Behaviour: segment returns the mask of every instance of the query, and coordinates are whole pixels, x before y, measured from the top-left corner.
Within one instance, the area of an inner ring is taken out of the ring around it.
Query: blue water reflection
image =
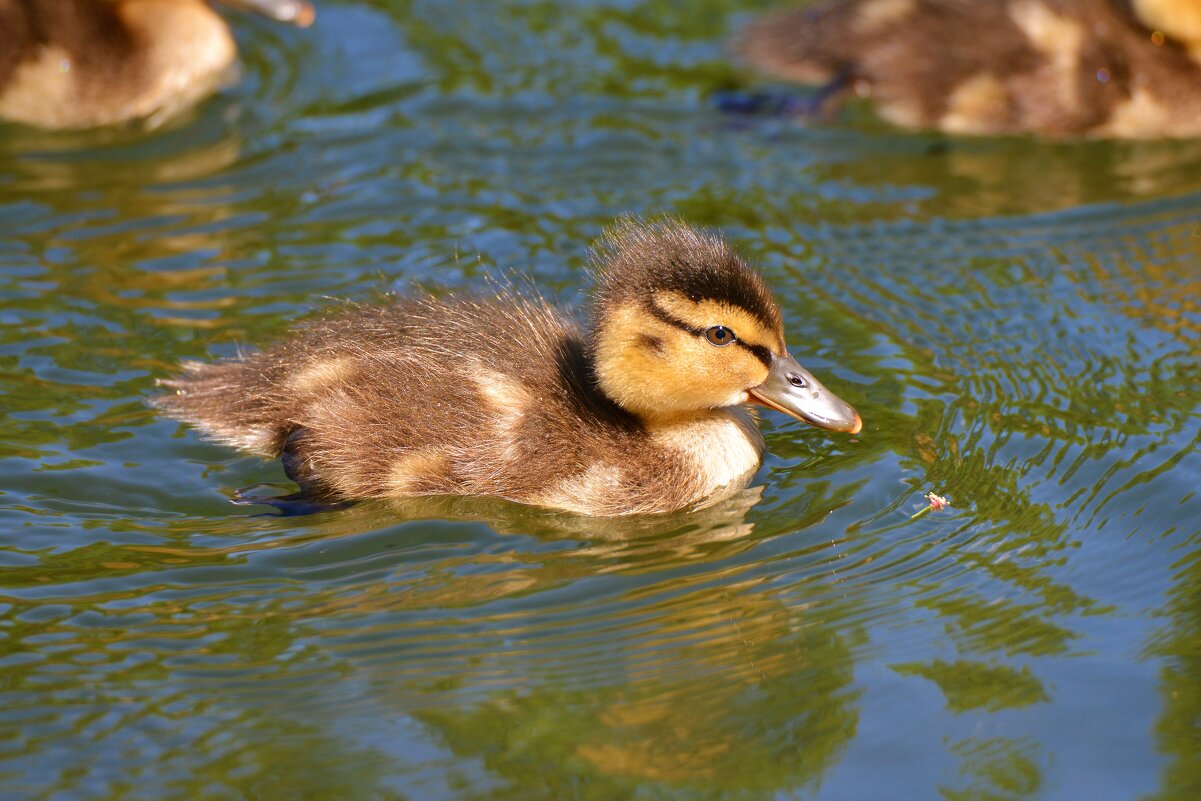
[[[752,8],[731,4],[501,3],[466,11],[442,2],[323,5],[317,27],[298,32],[236,19],[246,64],[243,84],[152,137],[136,131],[51,135],[6,128],[0,143],[0,785],[17,798],[708,798],[1187,799],[1201,791],[1196,724],[1201,674],[1198,583],[1201,352],[1201,148],[1195,142],[1053,144],[1024,140],[948,140],[889,131],[856,106],[827,126],[722,117],[706,99],[713,90],[748,80],[727,63],[721,37]],[[795,353],[862,412],[866,429],[854,442],[768,417],[769,456],[750,490],[716,509],[655,520],[595,521],[470,499],[366,504],[303,518],[274,518],[228,503],[236,488],[285,481],[281,469],[213,446],[143,404],[179,360],[216,357],[269,340],[325,297],[369,298],[384,290],[480,288],[501,271],[520,271],[563,305],[584,301],[587,244],[618,214],[662,211],[723,229],[777,288]],[[929,490],[950,496],[952,509],[911,520]]]

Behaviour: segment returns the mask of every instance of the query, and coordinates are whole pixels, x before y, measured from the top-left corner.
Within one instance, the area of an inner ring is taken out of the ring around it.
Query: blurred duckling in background
[[[1052,137],[1084,136],[1122,138],[1192,137],[1201,134],[1201,0],[820,0],[812,5],[770,13],[744,28],[735,45],[743,60],[766,73],[800,82],[849,89],[874,98],[879,113],[895,125],[960,134],[1034,133]]]
[[[51,129],[80,129],[144,119],[158,122],[212,94],[234,75],[236,47],[228,26],[204,0],[0,0],[0,119]],[[303,0],[224,0],[231,6],[246,9],[279,21],[305,26],[313,22],[313,8]]]
[[[256,354],[216,364],[186,363],[181,378],[162,382],[175,392],[155,398],[154,405],[223,443],[266,457],[281,456],[287,475],[301,486],[303,497],[336,501],[381,497],[453,494],[496,497],[590,515],[657,513],[707,505],[743,489],[760,464],[765,443],[745,404],[759,403],[821,428],[855,434],[862,427],[858,413],[807,372],[786,350],[779,309],[763,280],[720,239],[672,220],[646,224],[628,221],[607,234],[597,251],[591,327],[587,333],[542,300],[512,296],[403,299],[389,306],[350,306],[300,328],[288,341]]]

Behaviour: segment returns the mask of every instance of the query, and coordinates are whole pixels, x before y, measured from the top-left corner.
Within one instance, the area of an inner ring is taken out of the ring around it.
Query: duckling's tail
[[[181,364],[182,373],[178,378],[158,380],[159,385],[174,391],[150,399],[150,404],[171,416],[194,425],[210,438],[244,451],[268,457],[277,457],[289,432],[271,399],[273,395],[263,384],[267,381],[252,360],[211,363],[189,361]]]

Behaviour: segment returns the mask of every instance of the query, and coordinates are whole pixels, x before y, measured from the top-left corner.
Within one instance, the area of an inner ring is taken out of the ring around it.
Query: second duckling
[[[1201,136],[1201,0],[820,0],[807,6],[770,13],[745,28],[736,47],[749,65],[782,78],[825,86],[829,95],[836,86],[872,97],[880,114],[895,125],[960,134],[1032,133],[1052,137],[1164,138]]]
[[[450,494],[490,496],[591,515],[654,513],[707,505],[744,487],[760,464],[765,442],[745,405],[758,403],[824,429],[853,433],[861,430],[860,416],[788,355],[779,309],[763,280],[719,238],[671,220],[651,224],[625,223],[607,234],[597,252],[592,328],[583,333],[570,319],[538,299],[498,298],[408,299],[387,306],[346,308],[306,325],[279,346],[240,359],[213,364],[185,363],[183,377],[163,383],[175,391],[154,400],[159,408],[225,443],[266,457],[282,456],[285,469],[309,497],[339,500],[373,497]]]
[[[0,119],[51,129],[78,129],[123,123],[140,119],[161,120],[205,98],[227,81],[235,65],[236,47],[227,25],[204,0],[0,0]],[[305,26],[311,23],[315,12],[305,0],[224,0],[228,3],[279,21]]]

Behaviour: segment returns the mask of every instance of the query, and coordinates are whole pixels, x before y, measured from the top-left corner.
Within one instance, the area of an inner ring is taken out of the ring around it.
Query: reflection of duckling
[[[197,102],[213,92],[231,74],[237,50],[226,23],[202,0],[0,0],[0,118],[47,128],[85,128],[151,117],[161,118]],[[313,10],[304,0],[227,0],[229,4],[252,10],[274,19],[304,26],[312,22]]]
[[[294,339],[244,359],[215,364],[187,363],[183,378],[165,383],[177,391],[156,400],[157,406],[229,444],[260,455],[282,455],[286,471],[310,495],[331,499],[439,494],[484,495],[596,515],[660,512],[703,504],[743,488],[759,464],[764,442],[743,404],[758,402],[820,427],[854,433],[862,426],[855,410],[827,390],[786,352],[778,307],[761,279],[721,241],[677,222],[625,224],[607,236],[601,249],[592,331],[586,335],[545,303],[512,297],[403,300],[389,307],[354,307],[305,326]]]
[[[977,134],[1030,132],[1053,136],[1083,135],[1132,138],[1189,137],[1201,134],[1201,0],[1038,0],[822,0],[806,7],[773,12],[745,28],[737,47],[750,65],[790,80],[850,87],[874,97],[881,115],[900,126]]]

